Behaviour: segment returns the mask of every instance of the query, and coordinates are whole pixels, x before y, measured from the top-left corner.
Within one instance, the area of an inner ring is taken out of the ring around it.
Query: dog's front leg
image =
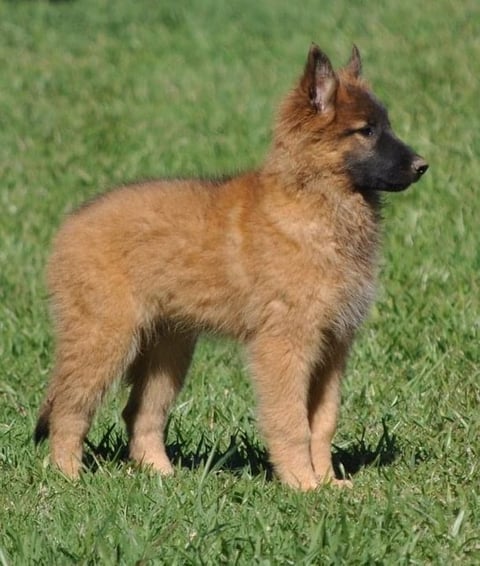
[[[350,341],[341,342],[333,341],[326,350],[324,358],[316,366],[312,374],[308,401],[311,436],[311,457],[314,470],[319,481],[323,483],[328,482],[348,486],[352,484],[347,480],[336,480],[334,474],[331,456],[331,444],[336,428],[340,399],[340,390],[341,380],[345,367]]]
[[[252,375],[258,399],[259,424],[268,446],[271,461],[280,480],[287,485],[304,490],[315,489],[318,482],[311,462],[310,445],[311,436],[308,418],[308,392],[311,369],[311,356],[289,340],[277,336],[273,337],[261,336],[250,345],[250,356]]]

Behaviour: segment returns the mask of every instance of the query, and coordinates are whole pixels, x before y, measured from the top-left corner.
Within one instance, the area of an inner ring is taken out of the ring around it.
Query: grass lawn
[[[244,0],[240,2],[121,0],[2,1],[0,12],[0,565],[55,564],[478,564],[480,560],[480,258],[479,140],[480,12],[479,0],[395,1]],[[239,348],[227,341],[204,339],[198,348],[188,384],[171,415],[167,440],[176,468],[175,478],[164,479],[135,469],[125,459],[125,434],[119,414],[127,394],[121,385],[110,397],[91,430],[87,452],[93,470],[73,484],[48,467],[47,446],[35,449],[30,437],[52,364],[53,342],[43,275],[51,240],[65,214],[93,195],[123,181],[162,176],[215,175],[258,166],[267,150],[275,107],[299,74],[312,39],[322,46],[337,66],[346,62],[353,41],[362,51],[365,73],[389,108],[395,130],[431,163],[425,179],[405,193],[388,196],[385,212],[384,258],[378,300],[356,343],[343,387],[342,411],[334,449],[336,464],[353,475],[354,490],[321,489],[308,495],[288,490],[272,478],[264,446],[256,428],[253,396]]]

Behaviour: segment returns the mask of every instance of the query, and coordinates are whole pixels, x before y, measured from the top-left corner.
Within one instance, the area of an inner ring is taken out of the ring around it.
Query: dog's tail
[[[42,405],[35,429],[33,438],[35,443],[37,445],[48,438],[50,430],[50,415],[52,408],[52,403],[50,399],[47,399]]]

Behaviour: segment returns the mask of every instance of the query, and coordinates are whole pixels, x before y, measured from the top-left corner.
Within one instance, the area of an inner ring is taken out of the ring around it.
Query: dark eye
[[[363,136],[366,137],[370,137],[374,135],[375,134],[375,130],[374,126],[368,125],[358,129],[356,133],[358,133]]]

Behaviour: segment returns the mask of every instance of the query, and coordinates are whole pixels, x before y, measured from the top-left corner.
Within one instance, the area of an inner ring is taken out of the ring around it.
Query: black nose
[[[420,156],[416,156],[412,164],[412,166],[415,171],[418,175],[419,177],[423,175],[427,170],[429,166],[427,162],[422,158]]]

